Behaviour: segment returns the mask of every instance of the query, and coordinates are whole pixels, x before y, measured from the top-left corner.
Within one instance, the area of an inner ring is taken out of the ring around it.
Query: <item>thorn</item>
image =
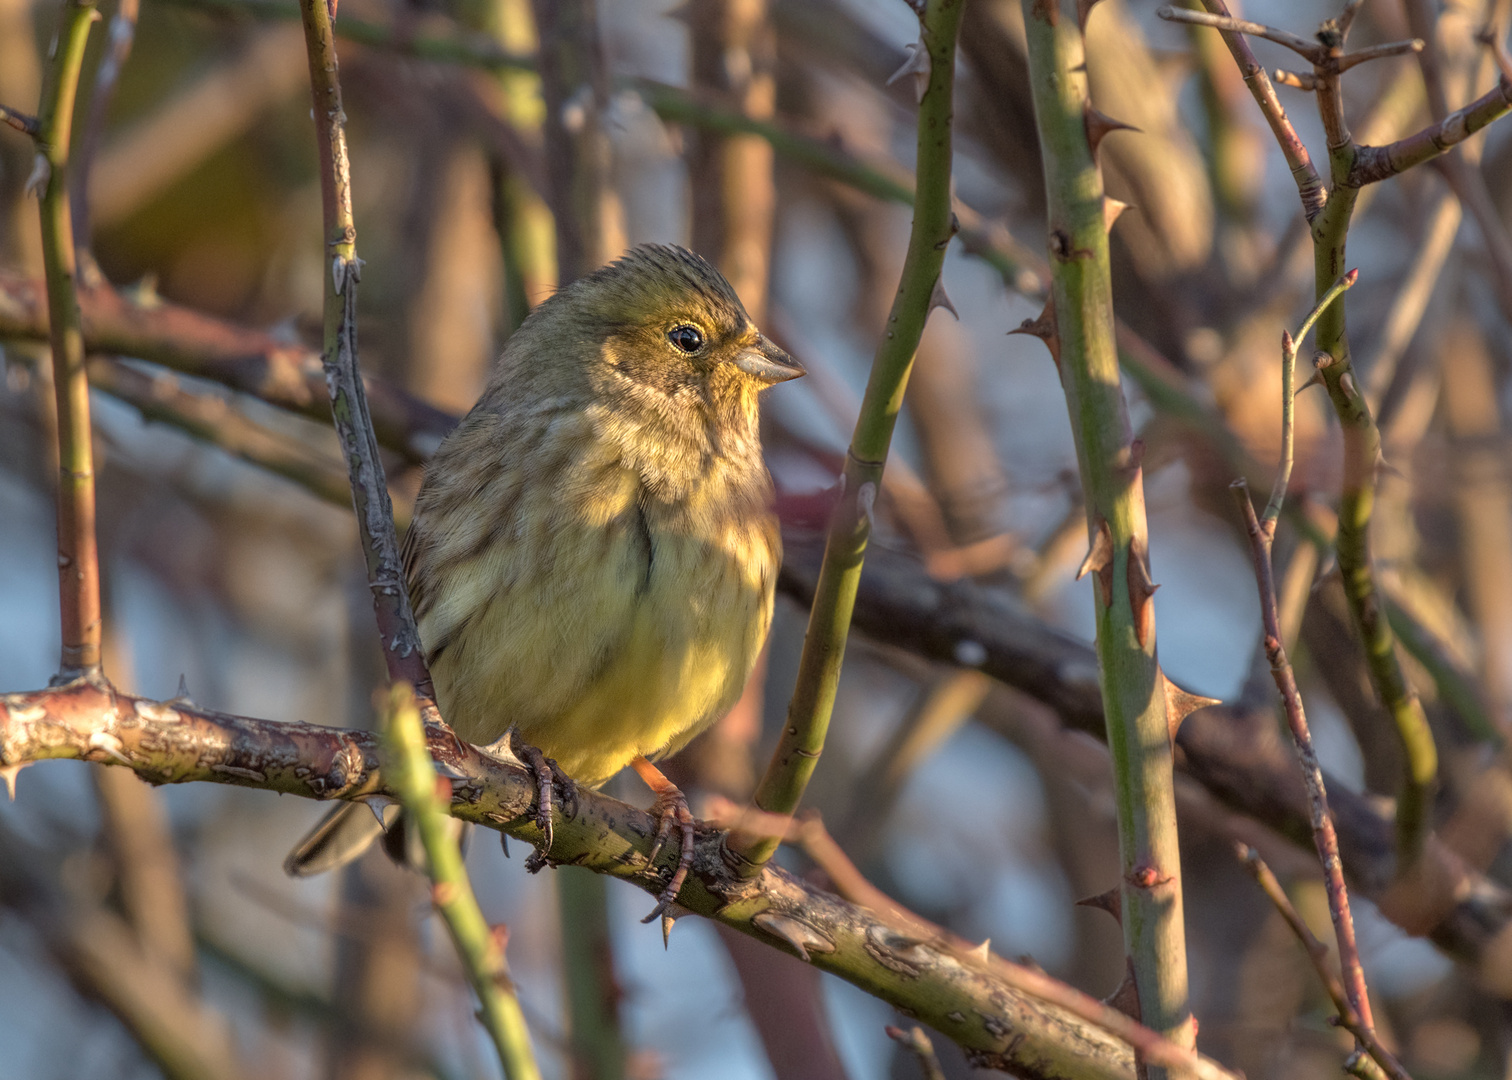
[[[1297,387],[1293,394],[1294,398],[1299,395],[1303,391],[1315,385],[1321,385],[1324,381],[1320,371],[1315,371],[1304,383]]]
[[[1122,201],[1108,196],[1104,196],[1103,205],[1103,212],[1105,227],[1110,232],[1116,222],[1126,210],[1130,209],[1131,204]]]
[[[1079,29],[1085,34],[1088,19],[1093,8],[1100,0],[1077,0],[1077,16]]]
[[[1022,334],[1038,337],[1043,341],[1050,352],[1053,360],[1059,370],[1059,346],[1053,302],[1053,297],[1047,297],[1044,307],[1037,318],[1024,320],[1018,328],[1008,331],[1009,335]]]
[[[0,768],[0,777],[3,781],[10,801],[14,802],[16,798],[16,783],[19,772],[32,762],[23,762]]]
[[[1100,526],[1088,552],[1078,569],[1075,580],[1080,580],[1089,572],[1100,571],[1109,564],[1112,557],[1112,545],[1111,532],[1104,521]]]
[[[1399,469],[1394,466],[1385,458],[1378,446],[1376,455],[1375,468],[1379,471],[1387,473],[1399,479],[1406,480],[1406,475]]]
[[[1138,128],[1112,118],[1094,108],[1088,103],[1084,108],[1084,117],[1085,129],[1089,147],[1095,160],[1101,141],[1110,133],[1121,130],[1140,132]]]
[[[440,777],[450,781],[470,781],[472,778],[465,774],[459,772],[450,766],[438,760],[433,760],[433,766],[437,775]]]
[[[675,921],[675,915],[669,910],[663,912],[661,918],[661,926],[664,943],[664,950],[669,950],[669,940]]]
[[[50,178],[50,166],[47,160],[42,154],[38,153],[34,158],[33,166],[24,187],[23,195],[35,195],[40,197]]]
[[[1125,977],[1116,990],[1104,1002],[1138,1021],[1141,1019],[1141,1011],[1138,997],[1137,984],[1131,960],[1127,960],[1127,968]]]
[[[1106,520],[1101,520],[1091,549],[1078,570],[1077,581],[1089,571],[1095,574],[1101,601],[1104,607],[1111,605],[1113,552],[1111,531]]]
[[[1103,910],[1121,924],[1122,919],[1121,900],[1121,888],[1116,885],[1106,891],[1076,901],[1076,905]]]
[[[1345,371],[1340,377],[1339,382],[1340,388],[1347,397],[1352,399],[1358,396],[1355,380],[1349,371]]]
[[[509,837],[507,833],[500,832],[500,837],[501,845],[504,857],[507,859],[511,858],[509,847]]]
[[[332,258],[332,275],[335,294],[342,294],[345,281],[347,264],[345,259],[338,255]]]
[[[988,937],[979,945],[968,951],[970,956],[984,964],[989,963],[991,939]]]
[[[932,62],[927,49],[921,40],[904,45],[907,55],[903,63],[886,81],[884,85],[889,86],[909,75],[914,76],[915,82],[916,101],[921,102],[928,87],[932,71]]]
[[[809,949],[821,953],[835,952],[835,944],[821,935],[806,923],[796,918],[768,910],[760,913],[753,918],[753,924],[764,932],[785,942],[806,962],[810,960]]]
[[[181,672],[175,697],[170,700],[170,704],[193,707],[195,703],[192,699],[185,675]]]
[[[1131,540],[1126,575],[1131,608],[1135,622],[1136,636],[1141,647],[1148,647],[1154,631],[1154,620],[1153,597],[1159,586],[1152,581],[1148,567],[1147,557],[1139,540]]]
[[[1174,739],[1181,724],[1189,714],[1201,708],[1222,704],[1221,700],[1192,693],[1180,687],[1169,679],[1162,669],[1158,669],[1164,690],[1168,730],[1170,737]]]
[[[388,827],[384,817],[384,811],[390,804],[384,796],[374,795],[364,797],[358,800],[372,811],[380,827],[386,831]]]
[[[930,311],[936,308],[942,308],[948,311],[959,322],[960,316],[947,294],[943,284],[943,275],[937,278],[932,291],[929,304]]]

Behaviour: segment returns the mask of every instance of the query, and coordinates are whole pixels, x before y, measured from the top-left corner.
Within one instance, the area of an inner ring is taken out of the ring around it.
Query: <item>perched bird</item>
[[[757,427],[759,391],[805,370],[757,330],[725,278],[700,256],[678,246],[645,245],[560,290],[536,309],[510,339],[478,403],[441,445],[428,467],[404,546],[410,594],[442,716],[464,740],[488,745],[511,729],[578,783],[596,788],[632,762],[656,793],[661,839],[675,822],[682,831],[682,864],[661,900],[674,898],[691,858],[692,820],[682,796],[650,762],[674,752],[726,713],[738,698],[768,631],[782,550]]]

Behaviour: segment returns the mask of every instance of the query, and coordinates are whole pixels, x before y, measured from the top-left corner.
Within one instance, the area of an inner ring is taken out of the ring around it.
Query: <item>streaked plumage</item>
[[[639,754],[653,759],[673,752],[728,710],[738,697],[769,628],[781,546],[757,430],[757,394],[767,385],[802,373],[792,360],[759,334],[725,279],[703,259],[679,247],[642,246],[544,301],[511,338],[477,405],[442,444],[427,471],[404,548],[410,591],[442,715],[469,742],[490,743],[511,725],[580,783],[597,787]],[[691,326],[704,343],[688,354]]]

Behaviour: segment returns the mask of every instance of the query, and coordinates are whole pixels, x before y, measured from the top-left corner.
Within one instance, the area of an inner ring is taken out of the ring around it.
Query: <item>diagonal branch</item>
[[[1504,74],[1492,88],[1476,100],[1448,115],[1444,119],[1402,139],[1382,147],[1359,146],[1346,182],[1353,187],[1360,187],[1389,178],[1434,158],[1453,148],[1512,110],[1512,82]]]
[[[956,43],[962,11],[960,3],[932,0],[920,18],[919,56],[929,63],[920,103],[917,130],[917,177],[912,231],[885,337],[879,342],[843,473],[841,501],[835,509],[787,721],[776,750],[754,796],[755,806],[770,813],[791,814],[797,807],[822,751],[837,691],[849,626],[888,452],[917,347],[931,310],[945,301],[941,279],[945,251],[957,227],[951,211],[952,123]],[[748,873],[758,869],[775,853],[776,841],[760,839],[740,850]]]

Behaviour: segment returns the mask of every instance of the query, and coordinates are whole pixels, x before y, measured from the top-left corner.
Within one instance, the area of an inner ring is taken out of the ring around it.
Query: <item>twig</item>
[[[751,880],[737,875],[726,861],[725,834],[702,827],[697,831],[694,871],[679,897],[680,906],[795,954],[903,1009],[972,1052],[992,1055],[1029,1074],[1045,1060],[1076,1061],[1079,1074],[1102,1080],[1134,1080],[1135,1056],[1127,1043],[1064,1008],[1022,990],[990,969],[970,964],[880,914],[859,908],[769,865]],[[323,799],[355,799],[398,794],[377,768],[382,754],[378,737],[368,732],[232,716],[185,705],[138,698],[87,680],[64,687],[0,696],[0,769],[8,773],[35,760],[69,758],[125,765],[154,783],[214,782]],[[581,789],[574,816],[554,809],[554,840],[548,858],[621,878],[654,895],[664,887],[664,872],[647,860],[656,828],[648,813],[595,792]],[[531,812],[536,797],[536,780],[525,768],[493,759],[436,726],[425,730],[429,754],[456,778],[450,814],[537,844],[543,838]]]
[[[797,807],[822,750],[833,705],[876,500],[894,428],[917,346],[930,311],[936,306],[945,251],[955,230],[950,198],[952,101],[956,40],[962,12],[961,4],[932,0],[921,20],[920,46],[929,62],[928,83],[919,105],[917,178],[912,233],[884,339],[879,343],[844,470],[841,500],[834,513],[794,692],[780,742],[753,798],[756,806],[772,813],[790,813]],[[776,841],[762,841],[740,851],[746,873],[755,873],[775,853]]]
[[[37,118],[4,105],[0,103],[0,121],[26,135],[35,137],[38,132],[38,122]]]
[[[1276,82],[1305,91],[1312,91],[1317,88],[1318,82],[1315,76],[1310,73],[1302,72],[1293,72],[1278,68],[1272,72],[1272,76]]]
[[[67,0],[58,32],[55,58],[47,73],[35,135],[39,171],[44,174],[41,200],[42,246],[47,286],[59,457],[58,516],[58,558],[62,641],[59,680],[98,675],[101,664],[101,609],[90,410],[81,318],[77,296],[77,261],[68,197],[68,170],[74,106],[85,49],[92,24],[98,17],[93,0]]]
[[[1359,64],[1377,59],[1412,53],[1423,52],[1424,42],[1420,39],[1415,39],[1381,44],[1339,57],[1336,62],[1338,71],[1342,73]]]
[[[1255,515],[1246,484],[1241,479],[1232,486],[1240,503],[1250,541],[1263,621],[1264,647],[1284,708],[1308,794],[1315,845],[1323,870],[1348,1002],[1364,1031],[1373,1029],[1372,1014],[1358,952],[1336,832],[1329,811],[1326,790],[1299,691],[1282,639],[1271,557],[1271,538]]]
[[[1241,860],[1301,943],[1337,1010],[1339,1024],[1354,1035],[1370,1056],[1392,1080],[1413,1080],[1393,1055],[1382,1045],[1373,1029],[1363,1023],[1351,1003],[1344,986],[1327,964],[1328,947],[1317,939],[1295,908],[1274,874],[1255,849],[1241,843],[1236,846]]]
[[[300,0],[309,61],[320,172],[324,229],[333,289],[324,293],[324,342],[321,359],[327,377],[335,425],[349,469],[356,514],[376,618],[390,679],[409,683],[428,696],[430,684],[405,582],[384,470],[359,371],[356,347],[356,290],[362,262],[357,258],[343,111],[330,12],[325,0]]]
[[[919,1063],[925,1080],[945,1080],[945,1074],[935,1053],[932,1043],[921,1027],[914,1026],[906,1030],[890,1025],[884,1028],[886,1035],[915,1056]]]
[[[1282,425],[1281,458],[1269,500],[1261,520],[1261,526],[1267,537],[1273,539],[1292,471],[1294,458],[1295,366],[1297,345],[1305,340],[1307,334],[1326,308],[1358,281],[1358,270],[1352,270],[1337,281],[1317,303],[1304,320],[1295,336],[1284,330],[1282,337]]]
[[[1346,182],[1352,187],[1361,187],[1396,175],[1448,151],[1512,110],[1512,81],[1503,75],[1494,87],[1471,103],[1413,134],[1382,147],[1359,146]]]
[[[1329,56],[1327,47],[1283,30],[1228,15],[1163,5],[1155,12],[1161,19],[1215,28],[1230,33],[1243,34],[1265,38],[1290,49],[1314,63],[1323,62]]]
[[[507,1080],[539,1080],[540,1074],[531,1049],[528,1031],[504,956],[507,933],[502,926],[490,927],[479,908],[455,837],[448,832],[446,807],[452,797],[451,782],[437,775],[429,753],[413,688],[398,682],[389,689],[384,708],[384,748],[382,756],[390,781],[408,816],[407,820],[417,829],[426,854],[427,872],[432,882],[432,900],[445,921],[468,979],[481,1005],[479,1016],[499,1055]],[[438,797],[438,784],[445,792],[445,798]]]
[[[1059,372],[1075,442],[1087,517],[1089,550],[1080,573],[1092,575],[1098,665],[1109,749],[1112,754],[1121,860],[1121,890],[1125,943],[1144,1024],[1179,1045],[1191,1047],[1196,1038],[1190,1006],[1179,843],[1175,810],[1172,738],[1180,719],[1168,712],[1164,677],[1158,663],[1140,444],[1133,440],[1120,376],[1103,185],[1088,117],[1091,108],[1082,39],[1074,21],[1055,18],[1054,9],[1036,0],[1023,0],[1030,80],[1043,157],[1052,283],[1051,300],[1038,322]]]
[[[1322,210],[1326,200],[1326,191],[1305,145],[1288,118],[1264,69],[1259,63],[1244,36],[1236,31],[1222,31],[1222,35],[1248,87],[1280,146],[1297,187],[1306,219],[1311,222]],[[1231,18],[1224,0],[1201,0],[1209,14],[1222,18]]]

